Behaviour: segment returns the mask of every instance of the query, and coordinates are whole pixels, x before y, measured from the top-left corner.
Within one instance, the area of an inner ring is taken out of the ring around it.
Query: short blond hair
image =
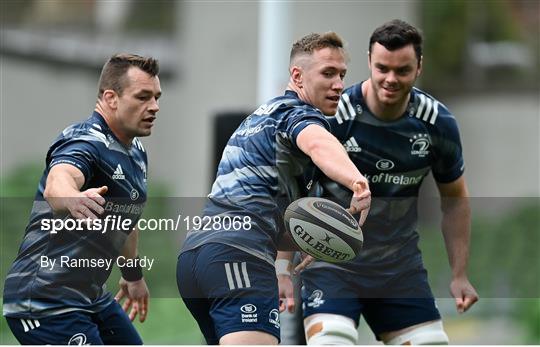
[[[344,42],[338,34],[334,32],[327,32],[322,34],[316,33],[312,33],[305,36],[293,43],[290,55],[290,63],[292,63],[295,58],[301,55],[310,55],[316,50],[327,48],[344,49]]]

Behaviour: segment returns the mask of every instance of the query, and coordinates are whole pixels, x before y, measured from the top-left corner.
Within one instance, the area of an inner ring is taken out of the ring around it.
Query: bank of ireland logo
[[[380,159],[380,160],[376,162],[376,168],[382,171],[384,171],[391,170],[395,165],[391,160],[387,159]]]
[[[251,304],[246,304],[240,307],[241,315],[241,322],[244,323],[257,323],[258,319],[257,308],[255,305]]]
[[[424,157],[429,154],[429,150],[430,142],[428,136],[429,135],[425,133],[423,134],[417,134],[413,136],[414,137],[408,140],[411,144],[411,155],[415,155],[419,157]]]
[[[310,296],[309,296],[307,305],[310,307],[317,308],[324,304],[325,300],[321,299],[323,298],[323,293],[321,290],[317,289],[318,290],[314,290]]]
[[[256,306],[252,304],[245,304],[240,308],[241,312],[246,314],[255,313],[257,310]]]
[[[87,345],[86,343],[87,339],[86,335],[83,333],[77,333],[70,338],[67,345],[73,345],[80,346]]]
[[[275,327],[279,329],[280,327],[279,311],[276,309],[272,309],[269,314],[269,323],[273,324]]]
[[[132,200],[137,200],[139,197],[139,192],[135,189],[133,188],[130,193],[130,196]]]

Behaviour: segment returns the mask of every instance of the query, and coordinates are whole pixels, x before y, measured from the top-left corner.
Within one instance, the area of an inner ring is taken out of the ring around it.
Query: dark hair
[[[305,36],[293,43],[290,55],[290,63],[297,56],[303,54],[311,55],[313,51],[329,47],[338,49],[340,48],[344,48],[344,44],[342,39],[337,33],[333,32],[327,32],[322,34],[316,33],[312,33]]]
[[[133,54],[121,53],[114,55],[107,61],[103,67],[98,84],[98,98],[101,98],[105,90],[113,90],[121,96],[127,82],[125,77],[127,72],[130,67],[136,67],[153,76],[159,75],[159,64],[157,60],[151,57],[144,57]]]
[[[396,50],[406,46],[412,44],[414,48],[418,62],[420,62],[422,55],[422,46],[423,38],[420,30],[402,20],[395,19],[384,24],[376,29],[371,36],[369,43],[369,48],[368,53],[371,55],[373,44],[376,42],[380,44],[390,51]]]

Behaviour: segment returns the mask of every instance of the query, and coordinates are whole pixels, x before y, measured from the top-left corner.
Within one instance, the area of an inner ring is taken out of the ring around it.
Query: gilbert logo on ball
[[[357,221],[346,209],[328,199],[308,197],[299,199],[293,202],[287,207],[284,217],[286,227],[297,246],[303,251],[317,259],[329,262],[342,262],[352,260],[362,248],[363,242],[363,234]]]

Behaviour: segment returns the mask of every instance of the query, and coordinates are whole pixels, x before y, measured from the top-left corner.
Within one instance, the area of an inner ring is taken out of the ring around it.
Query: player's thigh
[[[222,345],[278,345],[278,339],[274,336],[268,333],[260,331],[240,331],[226,334],[219,339],[219,344]]]
[[[425,322],[411,326],[407,328],[396,331],[389,332],[381,334],[380,338],[386,345],[442,345],[450,343],[448,337],[444,330],[443,325],[441,320],[437,320],[435,321]]]
[[[422,268],[417,268],[405,273],[392,283],[388,284],[393,288],[393,292],[383,297],[374,299],[370,298],[363,299],[364,307],[363,315],[367,323],[378,338],[384,333],[393,332],[408,328],[422,323],[440,320],[440,315],[427,280],[427,272]]]
[[[302,289],[302,299],[304,314],[304,318],[308,318],[312,315],[319,314],[333,314],[347,317],[353,320],[357,326],[363,309],[362,304],[359,298],[358,288],[351,284],[350,279],[351,274],[339,269],[325,267],[321,268],[314,267],[301,271]]]
[[[268,262],[233,247],[217,244],[210,244],[202,247],[194,272],[199,273],[198,285],[203,293],[210,299],[211,305],[209,313],[212,319],[217,337],[221,338],[231,333],[244,332],[261,332],[274,337],[279,340],[280,329],[279,314],[279,302],[277,280],[274,266]],[[247,334],[249,335],[266,336],[263,334]],[[238,336],[243,334],[230,335]]]
[[[129,318],[120,305],[114,300],[108,307],[101,312],[94,315],[94,321],[97,325],[103,342],[108,345],[142,345],[142,340]]]
[[[356,345],[358,342],[358,337],[357,326],[353,319],[340,315],[323,313],[309,315],[304,321],[306,341],[308,345]]]
[[[6,317],[7,322],[13,334],[21,345],[43,345],[47,344],[58,345],[83,345],[88,344],[99,345],[103,344],[97,325],[93,322],[88,314],[80,312],[71,312],[63,314],[40,319],[23,319]]]
[[[215,345],[220,342],[216,334],[214,323],[210,314],[211,302],[208,298],[207,293],[204,293],[197,285],[200,275],[196,270],[197,260],[201,247],[183,253],[178,257],[177,268],[177,284],[180,295],[186,307],[190,312],[196,321],[208,345]]]

